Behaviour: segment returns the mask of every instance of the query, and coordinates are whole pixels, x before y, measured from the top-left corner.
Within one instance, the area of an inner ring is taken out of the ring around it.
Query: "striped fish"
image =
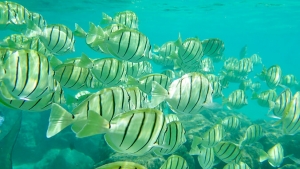
[[[56,104],[53,105],[49,120],[49,125],[47,133],[47,137],[51,137],[58,133],[66,127],[72,124],[72,129],[74,133],[76,133],[77,137],[84,137],[96,134],[103,133],[103,131],[99,131],[95,132],[84,128],[85,124],[88,122],[89,112],[93,112],[102,118],[109,122],[117,115],[123,112],[140,108],[144,107],[144,105],[147,101],[147,95],[139,90],[137,87],[128,88],[116,87],[112,87],[110,88],[106,88],[95,93],[91,95],[80,104],[70,113],[60,106]],[[55,119],[60,116],[59,120]]]
[[[262,58],[257,54],[252,54],[254,55],[250,56],[250,60],[251,59],[253,64],[255,65],[262,64]]]
[[[252,80],[250,79],[246,79],[248,80],[244,80],[240,83],[239,88],[240,89],[246,91],[249,89],[251,89],[252,85]]]
[[[208,79],[208,80],[212,82],[213,81],[219,81],[220,79],[220,77],[213,74],[205,74],[205,75]]]
[[[48,25],[41,30],[40,37],[41,40],[47,48],[50,51],[54,54],[56,55],[60,55],[74,52],[75,50],[75,45],[74,47],[75,41],[75,39],[73,33],[67,26],[60,24],[50,24],[52,25]],[[37,29],[36,27],[37,31],[40,31]]]
[[[204,169],[211,169],[215,164],[214,165],[215,160],[214,156],[214,152],[213,148],[200,147],[200,152],[197,159],[198,159],[199,165]]]
[[[239,118],[235,116],[229,116],[225,118],[222,121],[222,125],[226,133],[229,132],[234,131],[238,129],[240,127],[241,123]]]
[[[209,38],[211,39],[206,39],[201,42],[203,47],[203,51],[204,55],[209,56],[211,56],[222,55],[224,50],[225,50],[224,42],[221,40],[217,38]]]
[[[18,50],[11,54],[4,62],[3,68],[5,72],[2,83],[1,88],[2,94],[6,99],[11,99],[35,100],[47,95],[55,90],[54,86],[53,71],[46,57],[47,56],[42,55],[35,51],[31,50]]]
[[[233,71],[237,68],[234,68],[239,65],[239,61],[238,59],[233,57],[230,57],[224,61],[223,68],[227,71]]]
[[[101,22],[103,24],[117,23],[122,24],[130,28],[134,29],[138,29],[138,18],[136,14],[132,11],[126,10],[128,11],[124,11],[116,13],[113,18],[104,13],[102,13],[103,18]]]
[[[154,61],[154,63],[155,63],[162,66],[170,67],[174,67],[174,58],[171,58],[174,57],[177,58],[177,54],[173,54],[172,56],[172,57],[166,57],[160,56],[152,53],[151,56],[152,54],[152,61]]]
[[[147,169],[147,168],[139,164],[133,162],[125,161],[116,161],[118,162],[114,162],[106,164],[96,168],[94,169]]]
[[[256,142],[261,138],[263,137],[263,130],[261,126],[256,124],[249,126],[246,131],[243,138],[241,139],[240,144],[240,145],[244,145],[251,144]]]
[[[148,105],[154,107],[164,100],[167,102],[172,111],[179,113],[198,113],[202,110],[204,106],[212,105],[212,95],[213,91],[210,83],[204,75],[200,73],[193,72],[186,74],[180,78],[172,82],[167,91],[161,86],[157,83],[153,82],[152,91],[152,97],[151,101],[152,103]]]
[[[30,39],[30,38],[22,34],[12,34],[8,36],[3,39],[3,42],[5,42],[9,48],[10,47],[12,46],[8,46],[9,44],[8,45],[9,41],[15,42],[13,43],[16,44],[21,44],[25,42]]]
[[[257,82],[253,82],[255,83],[252,83],[251,87],[250,87],[253,92],[258,92],[261,88],[261,83]]]
[[[246,77],[248,76],[243,76],[238,74],[233,71],[221,71],[220,73],[222,76],[224,80],[224,78],[229,82],[236,83],[240,83],[248,78]]]
[[[241,161],[238,163],[233,162],[229,163],[222,168],[224,169],[251,169],[247,164]]]
[[[197,62],[201,62],[200,61],[203,55],[203,50],[201,42],[198,38],[187,38],[183,43],[179,34],[179,37],[177,41],[175,43],[176,46],[178,46],[178,56],[181,62],[186,65],[194,65],[196,61]]]
[[[125,80],[126,69],[125,68],[122,62],[116,59],[112,58],[106,58],[102,59],[97,59],[93,61],[93,65],[91,69],[92,74],[102,83],[106,86],[116,86],[122,84]]]
[[[139,89],[148,94],[150,94],[152,89],[152,84],[154,81],[158,83],[160,85],[165,89],[167,89],[169,86],[171,82],[171,79],[167,76],[163,74],[150,74],[145,76],[144,76],[140,78],[137,80],[131,77],[128,78],[127,85],[131,86],[135,86],[139,87]]]
[[[173,121],[168,123],[167,122],[167,126],[166,130],[161,133],[158,139],[158,145],[164,146],[164,148],[156,147],[153,148],[154,153],[158,155],[166,155],[174,153],[176,151],[180,148],[180,146],[186,142],[185,131],[183,126],[181,122],[177,121]]]
[[[214,68],[213,61],[211,58],[207,57],[207,58],[202,59],[200,63],[200,65],[201,69],[200,67],[201,72],[206,73],[212,73],[214,72]]]
[[[98,40],[97,44],[101,45],[105,45],[110,54],[122,60],[133,62],[139,62],[149,60],[151,59],[151,46],[148,37],[136,30],[126,28],[114,32],[108,35],[103,34],[103,38]]]
[[[126,77],[131,76],[136,78],[141,76],[144,75],[151,73],[152,73],[152,67],[151,63],[147,61],[139,62],[137,63],[124,61],[123,64],[125,66],[126,70]]]
[[[239,89],[234,91],[228,96],[230,97],[226,98],[223,98],[223,99],[222,103],[227,105],[227,108],[230,109],[239,109],[243,107],[248,104],[247,97],[244,91]]]
[[[160,47],[159,47],[156,45],[154,45],[154,49],[153,50],[154,52],[158,52],[160,57],[166,58],[170,56],[170,55],[174,55],[174,54],[176,55],[178,51],[178,47],[176,46],[174,41],[170,41],[165,43]]]
[[[250,58],[244,58],[240,60],[239,60],[238,64],[234,66],[234,70],[235,74],[239,75],[240,76],[244,76],[249,75],[247,74],[253,71],[253,64]]]
[[[32,101],[18,99],[14,100],[7,99],[1,95],[0,96],[0,102],[7,106],[15,109],[22,110],[30,112],[39,112],[51,109],[52,103],[63,104],[65,103],[64,93],[57,82],[55,82],[56,91],[53,92],[48,94],[43,97],[36,100],[32,100]]]
[[[160,73],[166,75],[167,76],[171,79],[175,79],[175,72],[173,70],[167,69],[168,70],[164,70],[164,71]]]
[[[272,109],[274,116],[281,118],[283,114],[284,110],[289,103],[291,101],[293,96],[291,90],[288,88],[286,89],[279,95],[275,101],[276,102],[269,102],[270,112]]]
[[[39,28],[43,28],[47,26],[47,23],[43,16],[40,14],[35,12],[31,12],[30,19],[33,23],[34,24],[38,26]]]
[[[237,163],[241,160],[242,156],[242,152],[239,148],[238,146],[233,143],[227,141],[223,141],[219,143],[213,148],[214,150],[215,155],[221,160],[226,163],[234,162]]]
[[[195,147],[199,145],[197,144],[202,144],[200,145],[207,148],[211,148],[215,146],[222,140],[225,135],[223,127],[221,124],[216,124],[207,131],[206,131],[202,137],[198,137],[194,136],[193,141],[191,147],[193,148],[197,148]]]
[[[105,134],[105,140],[110,147],[115,151],[120,153],[124,153],[133,155],[137,155],[137,156],[145,154],[151,151],[157,140],[159,136],[166,128],[166,122],[163,114],[161,111],[154,109],[150,109],[138,109],[127,112],[119,115],[112,119],[110,126],[109,132]]]
[[[213,98],[223,97],[224,96],[222,92],[223,88],[223,87],[219,81],[212,81],[211,84],[213,91]]]
[[[260,158],[260,162],[264,162],[262,161],[268,160],[269,164],[274,167],[280,167],[281,163],[282,164],[284,157],[284,150],[281,144],[279,143],[273,146],[273,147],[269,149],[267,153],[262,150],[259,151]]]
[[[160,168],[161,169],[189,169],[189,167],[185,159],[180,156],[176,155],[171,155]]]
[[[281,78],[282,74],[282,70],[281,70],[280,66],[276,65],[271,66],[269,69],[264,69],[261,74],[261,76],[263,76],[266,82],[268,87],[272,89],[279,85]]]
[[[165,115],[166,122],[167,124],[174,121],[180,121],[177,115],[175,114],[167,114],[169,115]]]
[[[285,107],[282,118],[279,122],[282,122],[283,133],[289,135],[293,135],[297,133],[300,129],[300,92],[296,92],[293,97],[292,99],[286,107]]]
[[[281,83],[281,84],[286,86],[289,87],[293,87],[299,83],[297,81],[295,75],[291,74],[289,74],[284,76],[283,77]]]
[[[31,13],[23,6],[17,3],[9,1],[3,1],[5,2],[0,2],[1,17],[0,22],[0,29],[10,29],[14,31],[21,32],[27,29],[27,22],[31,16]]]
[[[252,99],[257,99],[257,103],[261,106],[266,107],[270,107],[270,102],[274,102],[277,98],[277,94],[275,90],[271,89],[264,91],[259,94],[255,93],[252,94]]]

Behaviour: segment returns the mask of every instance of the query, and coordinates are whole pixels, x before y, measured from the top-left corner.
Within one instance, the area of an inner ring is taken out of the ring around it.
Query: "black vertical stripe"
[[[120,51],[120,50],[123,38],[124,32],[122,32],[119,42],[118,46],[117,55]]]
[[[13,90],[12,88],[12,92],[15,90],[18,83],[19,69],[19,65],[20,59],[18,55],[17,59],[16,72],[15,80]]]
[[[58,44],[60,40],[60,35],[61,33],[60,26],[58,26],[58,35],[57,40],[55,44],[52,49],[53,51],[55,49]],[[52,34],[51,35],[52,37]],[[56,52],[57,52],[57,51],[56,50]]]

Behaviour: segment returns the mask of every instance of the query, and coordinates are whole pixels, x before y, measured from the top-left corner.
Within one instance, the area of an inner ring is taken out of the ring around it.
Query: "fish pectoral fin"
[[[55,135],[74,122],[74,116],[62,107],[59,105],[55,103],[53,103],[49,119],[49,123],[47,133],[47,138],[49,138]]]
[[[76,132],[76,136],[80,138],[85,137],[91,136],[93,135],[102,134],[108,132],[109,126],[109,122],[101,116],[94,111],[89,110],[88,113],[88,117],[84,124],[79,124],[83,126],[82,127],[81,130],[77,131]],[[73,131],[75,131],[74,129]]]

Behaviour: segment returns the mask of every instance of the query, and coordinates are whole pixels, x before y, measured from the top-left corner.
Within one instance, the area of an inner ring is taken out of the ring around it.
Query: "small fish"
[[[133,162],[125,161],[116,161],[118,162],[114,162],[106,164],[96,168],[94,169],[147,169],[147,168],[139,164]]]
[[[214,152],[213,148],[211,148],[201,147],[199,151],[198,159],[197,157],[200,166],[204,169],[210,169],[215,165],[215,161]]]
[[[259,151],[260,157],[260,162],[262,162],[266,160],[268,160],[269,164],[274,167],[280,167],[281,163],[282,164],[284,157],[284,150],[281,144],[279,143],[273,146],[273,147],[269,149],[267,153],[262,150]]]
[[[239,109],[243,107],[248,104],[247,97],[244,91],[239,89],[234,91],[228,96],[230,97],[226,98],[223,98],[223,99],[222,103],[227,105],[227,108],[230,109]]]
[[[213,89],[213,98],[223,97],[224,96],[222,92],[223,88],[223,87],[219,81],[214,81],[210,83],[212,84],[211,85]]]
[[[261,126],[256,124],[249,126],[246,131],[243,138],[241,139],[240,143],[241,147],[243,145],[251,144],[258,141],[259,139],[263,137],[263,130]]]
[[[215,155],[221,160],[226,163],[234,162],[237,163],[241,160],[242,156],[242,152],[239,148],[238,146],[233,143],[227,141],[223,141],[219,143],[214,147],[213,147]]]
[[[176,46],[174,41],[170,41],[165,43],[160,47],[159,47],[156,45],[154,45],[154,49],[153,50],[154,52],[158,52],[159,54],[159,56],[163,57],[161,58],[166,58],[170,56],[171,55],[177,55],[178,51],[178,47]]]
[[[250,88],[253,92],[258,92],[261,88],[261,83],[257,82],[256,82],[252,83],[252,84]]]
[[[43,16],[40,14],[35,12],[31,12],[30,19],[32,22],[40,28],[43,28],[47,26],[47,23]]]
[[[270,102],[274,102],[277,98],[277,94],[275,90],[271,89],[264,91],[259,94],[255,93],[252,94],[252,99],[257,99],[257,103],[261,106],[266,107],[270,107]]]
[[[2,116],[0,116],[0,127],[2,125],[5,120],[6,119]]]
[[[247,53],[247,50],[248,48],[246,44],[245,46],[241,48],[240,53],[239,55],[240,59],[245,58],[245,57]]]
[[[263,78],[266,82],[268,87],[272,89],[273,89],[277,86],[278,86],[281,80],[282,72],[282,71],[279,65],[274,65],[272,66],[268,69],[264,68],[259,76],[262,76]]]
[[[245,76],[249,74],[249,73],[253,71],[253,64],[251,60],[252,59],[246,58],[242,58],[244,59],[239,60],[238,64],[234,66],[234,73],[237,75],[241,76]]]
[[[129,154],[136,155],[142,155],[150,152],[155,145],[157,140],[162,133],[166,130],[166,122],[163,114],[161,111],[154,109],[136,109],[119,115],[112,119],[110,125],[109,132],[105,134],[104,138],[108,145],[116,152]]]
[[[221,40],[217,38],[209,38],[211,39],[206,39],[201,42],[203,47],[203,54],[207,56],[215,56],[222,55],[224,50],[225,50],[224,42]]]
[[[233,162],[229,163],[222,168],[224,169],[251,169],[247,164],[241,161],[238,163]]]
[[[154,107],[163,101],[166,101],[171,109],[172,110],[177,113],[198,113],[206,107],[210,107],[212,104],[212,95],[213,91],[210,83],[207,78],[203,74],[194,72],[186,74],[180,78],[173,81],[167,90],[165,89],[157,83],[153,81],[152,90],[152,97],[150,107]]]
[[[225,131],[228,132],[234,131],[238,129],[240,127],[241,123],[240,119],[238,117],[234,116],[229,116],[227,117],[222,120],[222,124]]]
[[[116,13],[113,18],[104,13],[102,13],[103,18],[101,22],[103,24],[117,23],[122,24],[130,28],[134,29],[138,29],[138,18],[136,14],[132,11],[126,10],[128,11],[124,11]]]
[[[298,83],[295,76],[296,75],[290,74],[283,76],[281,83],[283,85],[289,87],[293,87],[297,85],[298,85]]]
[[[224,69],[227,71],[233,71],[237,68],[234,68],[239,64],[239,60],[238,59],[233,57],[230,57],[224,61],[223,68]]]
[[[222,140],[225,135],[223,127],[221,124],[216,124],[207,131],[206,131],[202,137],[200,137],[194,136],[193,141],[191,147],[192,148],[197,148],[195,147],[199,145],[197,144],[201,144],[201,146],[209,148],[211,148],[215,146]]]
[[[252,85],[252,80],[250,79],[246,79],[248,80],[244,80],[240,83],[239,88],[240,89],[246,91],[249,89],[251,89]]]
[[[160,56],[152,53],[151,56],[152,54],[152,62],[153,60],[155,64],[156,62],[156,64],[168,67],[174,67],[174,63],[175,65],[174,61],[179,57],[175,54],[173,54],[171,58],[170,56],[166,57]]]
[[[166,75],[167,76],[171,79],[175,79],[175,72],[173,70],[167,69],[168,70],[164,70],[164,71],[160,73]]]
[[[137,80],[137,79],[130,77],[128,78],[127,85],[131,86],[135,86],[139,87],[139,89],[148,94],[150,94],[152,89],[152,84],[154,81],[158,83],[160,85],[165,89],[167,89],[169,86],[171,82],[171,79],[167,76],[163,74],[149,74],[147,75],[142,77]]]
[[[180,148],[180,146],[186,142],[185,131],[183,126],[181,122],[177,121],[173,121],[168,123],[167,122],[167,126],[166,130],[161,133],[158,139],[158,143],[157,144],[162,146],[161,148],[159,147],[154,147],[153,150],[155,154],[160,155],[166,155],[174,153],[174,152]]]
[[[229,82],[235,83],[239,83],[242,82],[242,81],[247,79],[246,76],[242,75],[240,75],[236,73],[233,71],[221,71],[220,73],[222,77],[228,81]]]
[[[273,111],[273,115],[276,117],[281,118],[283,114],[284,110],[288,104],[289,104],[292,99],[293,96],[291,90],[288,88],[284,90],[277,98],[274,102],[272,101],[269,102],[269,108],[270,106],[269,112],[272,111]]]
[[[36,100],[54,91],[55,90],[54,85],[53,73],[54,73],[46,56],[37,52],[33,50],[17,50],[8,57],[4,62],[3,69],[6,71],[2,78],[2,86],[1,88],[2,94],[5,98],[10,99]]]
[[[189,167],[185,159],[180,156],[176,155],[171,155],[159,169],[188,169]]]
[[[209,57],[202,59],[200,63],[200,68],[201,72],[206,73],[213,73],[214,71],[214,69],[213,60]]]
[[[250,60],[251,59],[253,64],[255,65],[262,64],[262,58],[257,54],[252,54],[254,55],[250,56]]]

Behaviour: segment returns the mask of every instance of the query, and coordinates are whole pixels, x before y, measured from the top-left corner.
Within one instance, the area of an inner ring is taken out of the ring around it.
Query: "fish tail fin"
[[[108,121],[94,111],[88,111],[88,117],[84,124],[80,130],[73,130],[74,129],[72,125],[72,130],[77,134],[75,135],[79,138],[86,137],[99,134],[107,133],[109,130],[110,125]],[[76,126],[76,123],[74,123],[74,126]],[[83,124],[82,122],[81,124]]]
[[[168,91],[159,84],[157,82],[153,81],[152,84],[152,90],[151,94],[152,96],[151,101],[148,106],[149,108],[153,108],[155,107],[165,100],[168,96]]]
[[[113,19],[111,18],[113,17],[111,17],[105,13],[103,11],[102,15],[102,19],[101,24],[107,24],[111,23]]]
[[[255,91],[254,93],[253,91],[251,99],[253,100],[258,99],[258,95]]]
[[[86,54],[82,53],[79,63],[78,62],[76,66],[86,68],[90,68],[88,69],[92,68],[93,64],[93,62]]]
[[[86,37],[86,42],[87,44],[91,44],[92,47],[98,46],[102,46],[105,41],[106,36],[107,36],[103,30],[100,26],[96,26],[94,23],[90,22],[89,25],[89,31]]]
[[[198,145],[201,144],[201,143],[203,139],[202,137],[194,136],[193,137],[193,142],[192,140],[191,148],[194,149],[198,148]]]
[[[191,146],[191,149],[189,153],[189,155],[200,155],[200,149],[198,147],[192,148]]]
[[[75,31],[73,31],[74,36],[81,37],[81,38],[85,38],[87,34],[76,22],[75,25]]]
[[[273,110],[275,106],[275,102],[269,100],[268,103],[269,101],[269,107],[268,114]]]
[[[28,22],[27,29],[25,33],[26,36],[29,37],[34,37],[38,36],[42,34],[42,32],[41,28],[36,25],[33,21],[29,20],[26,22]]]
[[[181,47],[182,47],[182,41],[180,33],[179,32],[178,38],[174,43],[176,46]]]
[[[137,86],[139,83],[139,81],[131,76],[128,76],[127,79],[127,85],[132,86]]]
[[[268,159],[269,157],[269,156],[264,150],[260,149],[258,149],[259,159],[260,162],[262,162]]]
[[[153,51],[154,52],[159,52],[160,48],[158,45],[154,44]]]
[[[47,131],[47,138],[49,138],[55,135],[70,125],[74,122],[74,115],[70,113],[62,107],[60,105],[53,103],[49,119],[49,123]]]

